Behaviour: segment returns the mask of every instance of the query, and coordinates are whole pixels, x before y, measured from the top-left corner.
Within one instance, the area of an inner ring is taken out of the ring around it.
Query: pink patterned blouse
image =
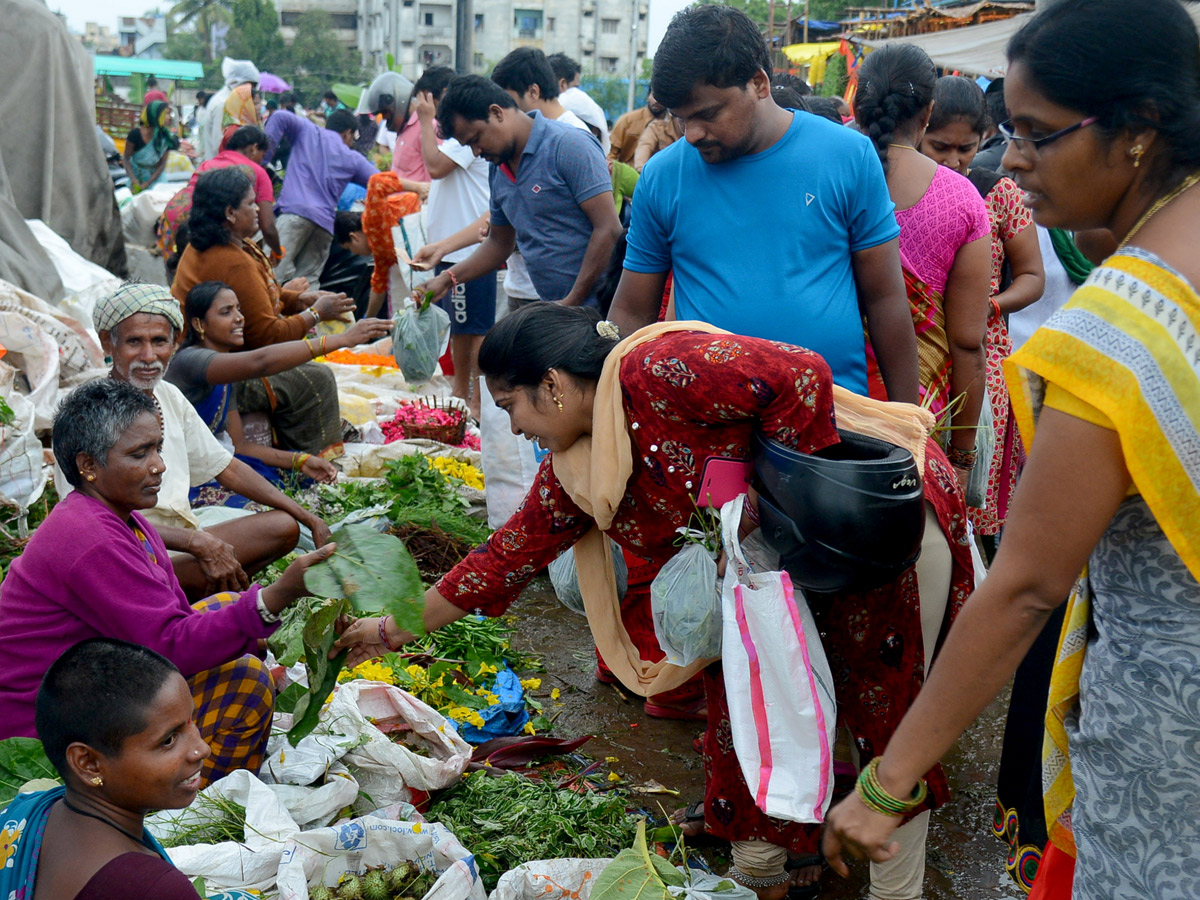
[[[933,179],[922,198],[909,209],[896,210],[895,215],[901,229],[899,244],[902,263],[907,269],[940,294],[944,293],[948,277],[959,249],[970,242],[989,235],[991,231],[987,206],[977,190],[965,177],[940,164]]]

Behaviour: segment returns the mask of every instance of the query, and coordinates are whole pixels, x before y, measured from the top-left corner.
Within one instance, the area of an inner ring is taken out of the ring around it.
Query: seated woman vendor
[[[198,900],[190,880],[172,864],[163,848],[144,827],[144,817],[152,811],[181,809],[191,805],[202,785],[201,768],[212,752],[198,730],[189,686],[173,663],[153,651],[124,641],[99,638],[76,643],[52,663],[42,680],[36,703],[36,731],[64,786],[16,796],[0,816],[7,833],[7,865],[0,869],[0,896],[28,900]]]
[[[510,415],[512,430],[550,450],[521,509],[425,595],[425,627],[435,629],[474,611],[500,616],[537,572],[573,545],[590,627],[605,662],[627,687],[645,696],[671,690],[702,669],[707,702],[705,823],[710,833],[733,842],[731,877],[771,900],[816,880],[818,828],[768,817],[757,808],[733,751],[728,706],[719,661],[702,660],[684,668],[668,665],[652,634],[649,598],[639,593],[619,604],[612,582],[606,534],[628,551],[661,566],[677,552],[677,529],[687,525],[695,509],[705,463],[712,457],[747,458],[756,431],[805,454],[839,443],[834,411],[835,395],[844,420],[857,412],[864,427],[892,415],[917,424],[906,441],[915,458],[923,453],[925,526],[919,562],[879,588],[827,595],[832,602],[812,605],[838,684],[838,714],[868,763],[870,748],[882,748],[917,693],[940,631],[971,590],[971,566],[963,500],[947,458],[926,433],[926,417],[916,407],[872,401],[835,390],[828,364],[817,353],[797,347],[723,332],[697,321],[650,325],[619,343],[616,328],[591,309],[539,302],[509,315],[494,326],[480,347],[479,364],[495,402]],[[893,881],[904,880],[904,890],[878,896],[919,897],[929,808],[946,801],[948,789],[940,769],[929,774],[930,803],[900,833]],[[344,631],[334,648],[351,647],[350,665],[411,638],[390,618],[358,620]]]
[[[282,471],[294,471],[327,484],[336,480],[337,471],[331,463],[317,455],[265,446],[245,440],[233,385],[240,381],[274,375],[292,369],[330,351],[352,347],[386,336],[392,328],[389,319],[363,319],[341,334],[277,344],[242,352],[244,320],[235,291],[221,280],[199,283],[188,292],[185,308],[187,337],[167,368],[166,379],[182,391],[214,436],[227,435],[238,458],[275,483],[281,482]],[[192,503],[201,501],[205,492],[223,489],[214,482],[191,489]],[[244,501],[225,500],[223,505],[244,505]]]
[[[36,691],[43,672],[72,645],[89,638],[106,637],[131,641],[153,649],[171,661],[187,679],[202,736],[213,752],[203,763],[204,784],[240,767],[256,771],[263,760],[275,701],[271,677],[260,655],[260,642],[275,630],[281,612],[305,592],[303,573],[310,565],[333,554],[333,542],[292,562],[278,581],[264,589],[255,584],[240,593],[218,593],[191,606],[181,589],[161,537],[139,511],[154,506],[163,477],[162,426],[152,398],[129,385],[107,378],[82,385],[65,398],[54,418],[52,440],[56,461],[74,490],[62,499],[36,531],[0,587],[0,657],[6,661],[0,684],[0,738],[34,735]]]
[[[190,290],[202,282],[220,280],[229,285],[237,296],[244,319],[243,348],[252,350],[302,338],[320,322],[342,318],[354,310],[354,301],[344,295],[321,291],[299,292],[278,284],[269,261],[253,238],[259,231],[259,216],[252,180],[236,166],[207,172],[196,181],[188,224],[188,244],[181,254],[171,292],[182,307]],[[236,404],[242,413],[265,412],[270,418],[276,444],[286,450],[305,452],[331,459],[341,455],[342,427],[335,379],[329,368],[308,361],[285,370],[238,383]]]

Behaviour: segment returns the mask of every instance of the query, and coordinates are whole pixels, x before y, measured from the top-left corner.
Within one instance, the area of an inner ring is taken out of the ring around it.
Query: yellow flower
[[[476,691],[476,695],[486,700],[489,706],[499,705],[500,701],[499,697],[494,693],[485,689],[480,689]]]
[[[527,722],[523,729],[524,733],[531,735],[536,735],[536,732],[531,722]]]
[[[615,772],[610,772],[608,776],[608,782],[618,782],[621,780],[621,776]]]
[[[552,689],[550,696],[552,700],[559,700],[561,693],[559,688],[556,687]]]
[[[531,691],[540,689],[542,683],[540,678],[529,678],[520,680],[521,687],[527,691]]]
[[[482,662],[479,669],[478,678],[484,678],[491,674],[495,674],[499,672],[499,667],[483,662]]]
[[[389,684],[396,684],[393,669],[370,659],[360,664],[352,670],[353,675],[364,680],[381,682]]]
[[[608,756],[605,758],[605,762],[610,764],[615,763],[619,761],[619,757],[615,756]]]
[[[7,867],[11,858],[15,855],[18,844],[27,821],[23,819],[19,822],[15,821],[8,821],[3,830],[0,830],[0,867]]]
[[[428,673],[426,669],[416,664],[411,664],[404,670],[411,677],[411,683],[408,687],[412,693],[417,693],[426,689],[430,686],[429,684]]]
[[[413,823],[412,834],[420,834],[422,831],[422,823]]]
[[[430,466],[442,474],[447,480],[456,479],[461,481],[468,486],[476,489],[483,490],[485,485],[483,472],[478,468],[468,463],[448,457],[437,457],[429,460]]]
[[[477,727],[483,727],[485,723],[482,717],[477,711],[464,706],[452,707],[446,713],[448,718],[458,722],[465,722],[473,725]]]

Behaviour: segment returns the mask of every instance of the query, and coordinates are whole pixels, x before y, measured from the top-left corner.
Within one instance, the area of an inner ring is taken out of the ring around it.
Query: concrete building
[[[474,44],[472,66],[474,71],[485,73],[513,48],[524,46],[538,47],[548,54],[563,52],[580,62],[585,75],[627,77],[630,71],[631,52],[636,54],[635,74],[639,74],[646,53],[648,0],[473,0]]]
[[[386,70],[389,53],[406,76],[415,80],[428,65],[456,66],[457,20],[461,13],[472,25],[470,71],[486,73],[506,54],[518,46],[538,46],[548,54],[563,51],[580,62],[586,75],[629,76],[631,53],[635,53],[634,72],[639,75],[646,53],[648,30],[648,0],[279,0],[281,30],[286,41],[292,39],[301,13],[319,7],[330,14],[341,43],[360,53],[364,68],[372,74]]]
[[[118,53],[123,56],[130,56],[142,59],[164,59],[167,36],[165,16],[143,17],[123,17],[118,18]]]
[[[120,37],[107,26],[102,26],[94,22],[86,22],[85,31],[81,38],[83,45],[99,53],[108,54],[116,50],[120,44]]]
[[[427,65],[454,65],[456,0],[279,0],[281,31],[286,41],[292,40],[299,17],[310,9],[318,8],[330,13],[340,43],[360,54],[364,68],[373,73],[387,70],[387,54],[391,54],[407,76],[415,80]]]

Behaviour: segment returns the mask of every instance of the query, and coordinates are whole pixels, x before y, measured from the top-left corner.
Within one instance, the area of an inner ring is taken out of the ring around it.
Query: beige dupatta
[[[652,663],[642,660],[622,622],[609,542],[603,533],[609,529],[632,476],[632,449],[619,380],[622,358],[643,343],[666,333],[684,331],[719,334],[730,333],[699,321],[662,322],[642,328],[616,346],[606,360],[595,392],[592,433],[552,457],[554,474],[574,502],[597,523],[574,547],[580,589],[593,638],[606,664],[621,683],[639,695],[648,696],[677,688],[715,659],[701,660],[682,668],[663,661]],[[833,392],[835,415],[840,426],[909,448],[923,471],[925,443],[935,424],[933,414],[914,405],[882,402],[863,397],[834,385]]]

